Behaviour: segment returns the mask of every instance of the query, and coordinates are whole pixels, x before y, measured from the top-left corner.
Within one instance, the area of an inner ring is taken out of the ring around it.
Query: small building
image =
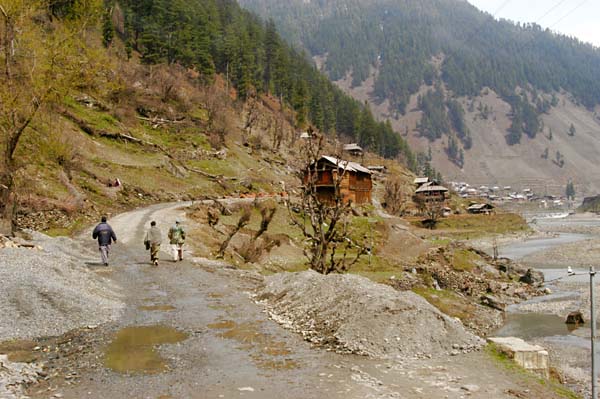
[[[336,180],[340,177],[339,186],[340,193],[345,203],[349,202],[360,205],[371,203],[372,187],[372,172],[368,169],[358,163],[342,160],[329,156],[322,156],[317,162],[316,167],[311,166],[310,171],[316,171],[315,182],[317,194],[322,201],[333,201],[335,197]],[[309,178],[309,170],[305,170],[304,179],[306,185]]]
[[[449,190],[445,187],[439,185],[431,184],[425,184],[416,190],[415,195],[415,200],[423,202],[444,202],[447,198]]]
[[[430,177],[416,177],[413,182],[417,189],[424,185],[427,185],[432,183],[429,178]]]
[[[467,209],[468,213],[473,214],[490,214],[494,211],[494,206],[490,204],[486,203],[477,203],[470,205]]]
[[[372,165],[374,166],[369,166],[366,168],[373,172],[377,172],[378,173],[383,174],[387,173],[387,167],[383,165]]]
[[[363,149],[356,143],[352,143],[350,144],[344,145],[343,150],[346,153],[350,154],[350,155],[355,157],[359,157],[363,155]]]

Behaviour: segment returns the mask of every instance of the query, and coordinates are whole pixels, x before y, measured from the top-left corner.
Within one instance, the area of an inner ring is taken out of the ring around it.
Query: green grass
[[[90,222],[83,217],[79,217],[70,222],[67,226],[50,226],[44,233],[52,237],[67,236],[71,236],[75,233],[85,228]]]
[[[474,306],[458,295],[454,292],[449,290],[436,290],[432,288],[418,287],[413,289],[413,292],[423,297],[432,305],[438,309],[443,313],[452,317],[456,317],[463,321],[465,321],[472,317]]]
[[[106,112],[96,110],[88,108],[74,100],[73,98],[66,98],[64,101],[65,105],[69,106],[75,114],[97,129],[108,131],[117,131],[120,123],[111,115]]]
[[[436,238],[432,238],[428,241],[430,241],[432,245],[441,247],[446,246],[451,243],[453,242],[453,240],[449,238],[448,238],[434,237]]]
[[[200,108],[198,108],[196,109],[191,111],[190,114],[191,117],[207,122],[208,120],[208,110]]]
[[[512,213],[500,213],[489,215],[473,215],[469,214],[455,215],[439,219],[433,231],[443,232],[443,235],[451,239],[470,239],[492,235],[500,235],[521,232],[528,232],[530,229],[525,220],[519,215]],[[412,220],[411,224],[417,227],[423,228],[421,218]]]
[[[471,230],[475,232],[485,233],[502,234],[518,231],[527,231],[529,228],[525,220],[519,215],[511,213],[502,213],[490,215],[454,215],[440,220],[437,225],[437,229],[456,229]]]
[[[210,159],[212,160],[200,160],[190,161],[189,164],[200,169],[205,172],[215,175],[222,175],[228,177],[233,177],[238,176],[240,170],[229,160]]]
[[[452,259],[451,264],[454,270],[461,271],[472,271],[476,266],[474,261],[481,260],[480,256],[473,252],[465,249],[460,249],[454,251],[452,255]]]

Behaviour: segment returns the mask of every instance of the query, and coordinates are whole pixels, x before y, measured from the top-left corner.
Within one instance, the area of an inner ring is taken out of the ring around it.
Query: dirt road
[[[151,220],[157,220],[164,233],[175,218],[184,219],[183,204],[166,204],[127,213],[109,220],[120,239],[113,251],[110,270],[97,267],[94,271],[106,275],[126,293],[126,310],[118,322],[81,332],[79,338],[69,338],[68,344],[79,349],[67,355],[51,356],[48,365],[48,381],[30,388],[29,393],[34,398],[251,398],[342,398],[346,399],[371,398],[558,398],[563,397],[537,383],[537,379],[500,366],[484,352],[419,360],[379,361],[357,356],[337,354],[313,347],[298,335],[284,329],[268,318],[262,307],[252,300],[251,293],[261,281],[260,276],[233,269],[225,264],[204,259],[194,259],[186,252],[186,261],[175,263],[168,261],[168,254],[162,252],[160,267],[152,267],[142,244],[143,233]],[[90,242],[86,234],[82,239]]]

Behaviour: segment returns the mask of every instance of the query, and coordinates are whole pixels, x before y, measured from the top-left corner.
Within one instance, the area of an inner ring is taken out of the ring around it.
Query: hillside
[[[309,50],[320,69],[356,98],[369,101],[375,114],[382,120],[387,120],[419,150],[427,155],[430,146],[434,165],[449,179],[467,180],[473,183],[514,185],[524,187],[533,184],[554,193],[562,193],[567,182],[572,178],[579,187],[578,193],[597,191],[600,185],[591,172],[590,155],[598,145],[599,130],[597,114],[599,101],[600,51],[592,46],[546,30],[535,24],[515,24],[506,20],[499,21],[463,1],[447,0],[426,1],[402,0],[357,1],[337,0],[322,2],[254,0],[242,0],[243,5],[275,20],[285,37]]]
[[[286,45],[271,26],[265,26],[254,16],[233,3],[213,2],[176,3],[169,7],[160,2],[122,2],[13,3],[3,7],[10,29],[0,31],[0,38],[14,47],[14,53],[1,51],[2,75],[0,121],[2,152],[0,175],[1,209],[7,220],[13,216],[18,225],[61,235],[79,229],[103,213],[111,214],[152,202],[220,196],[280,192],[282,181],[293,187],[297,182],[294,174],[300,158],[298,135],[311,124],[330,136],[329,147],[333,152],[334,136],[351,141],[356,136],[366,137],[373,143],[372,150],[382,156],[404,160],[403,164],[414,168],[415,158],[403,139],[394,134],[389,124],[376,122],[369,110],[334,86],[298,53]],[[384,162],[374,154],[374,163]]]

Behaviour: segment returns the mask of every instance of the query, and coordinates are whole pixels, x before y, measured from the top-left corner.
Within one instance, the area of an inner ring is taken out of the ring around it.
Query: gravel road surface
[[[308,342],[300,335],[284,328],[270,319],[264,306],[255,302],[254,296],[266,284],[261,276],[234,269],[220,262],[193,258],[186,252],[186,261],[171,263],[166,253],[161,253],[159,267],[149,265],[149,256],[142,246],[143,233],[151,220],[156,220],[164,233],[176,218],[185,219],[184,203],[159,205],[127,213],[109,220],[120,239],[113,251],[109,271],[89,266],[89,274],[101,274],[121,292],[124,308],[118,320],[106,323],[95,329],[73,333],[69,338],[42,344],[53,355],[45,358],[46,379],[28,389],[28,395],[33,398],[254,398],[342,398],[347,399],[380,398],[482,398],[561,398],[548,388],[537,383],[536,379],[500,366],[483,351],[467,353],[442,354],[429,358],[376,359],[352,354],[339,354]],[[156,342],[143,346],[148,335],[126,340],[135,331],[151,332]],[[95,249],[86,231],[79,242],[83,245]],[[168,334],[169,328],[176,332],[177,339]],[[403,340],[402,330],[397,335]],[[191,221],[185,221],[189,229]]]

